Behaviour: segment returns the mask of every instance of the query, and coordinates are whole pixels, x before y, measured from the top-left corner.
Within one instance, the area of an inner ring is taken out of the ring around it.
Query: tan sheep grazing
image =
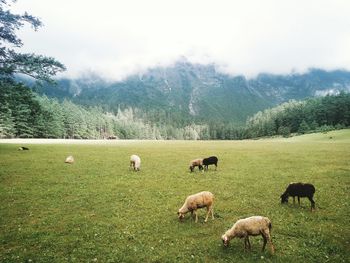
[[[130,168],[134,170],[135,171],[140,171],[141,161],[140,157],[136,155],[131,155],[130,160]]]
[[[203,159],[194,159],[196,160],[192,160],[190,163],[190,164],[189,168],[192,173],[194,169],[197,165],[199,170],[203,170]]]
[[[73,164],[74,163],[74,159],[73,156],[68,156],[65,161],[65,163]]]
[[[272,226],[271,222],[268,217],[257,216],[253,216],[247,218],[238,220],[233,226],[232,228],[227,231],[222,236],[222,240],[225,247],[229,244],[230,240],[236,237],[240,238],[244,238],[245,249],[251,249],[251,245],[249,240],[249,236],[253,236],[262,235],[264,242],[262,250],[263,252],[268,241],[273,255],[274,251],[274,247],[272,243],[271,234],[271,230]]]
[[[188,196],[185,201],[183,205],[178,211],[178,216],[179,220],[182,220],[185,216],[186,213],[191,212],[191,216],[193,217],[193,212],[195,215],[195,221],[197,224],[198,220],[197,209],[206,207],[207,209],[207,214],[205,220],[205,222],[207,222],[209,214],[211,211],[212,219],[214,219],[213,208],[214,196],[211,192],[205,191],[202,192]]]

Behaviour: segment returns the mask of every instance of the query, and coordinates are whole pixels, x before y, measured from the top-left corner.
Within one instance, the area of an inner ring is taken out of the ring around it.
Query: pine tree
[[[306,121],[304,119],[300,124],[299,126],[298,133],[303,134],[304,134],[310,130],[310,128]]]
[[[51,57],[47,57],[30,53],[20,53],[16,50],[24,45],[22,41],[15,32],[25,25],[25,23],[29,24],[35,30],[42,26],[42,22],[37,18],[27,13],[22,15],[14,14],[9,10],[11,3],[16,1],[1,0],[0,3],[0,50],[0,79],[12,79],[15,73],[19,73],[24,74],[39,80],[52,81],[51,77],[61,71],[65,70],[65,66]]]
[[[15,136],[15,126],[11,111],[11,110],[8,103],[3,103],[5,104],[0,104],[0,138],[11,138]]]

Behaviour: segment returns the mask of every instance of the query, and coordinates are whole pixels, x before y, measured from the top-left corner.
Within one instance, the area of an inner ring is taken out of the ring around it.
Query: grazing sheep
[[[244,241],[245,249],[251,249],[251,245],[249,240],[249,236],[253,236],[262,235],[264,242],[262,249],[263,252],[268,241],[273,255],[274,251],[274,247],[272,243],[271,234],[271,230],[272,226],[271,222],[268,217],[257,216],[253,216],[247,218],[238,220],[231,229],[227,230],[222,236],[222,240],[225,247],[227,247],[231,239],[236,237],[245,239]]]
[[[134,170],[135,171],[140,171],[141,161],[140,157],[136,155],[131,155],[130,160],[130,168]]]
[[[306,183],[302,183],[298,182],[300,183],[290,183],[283,194],[280,196],[282,205],[284,203],[288,203],[288,200],[289,196],[293,196],[293,204],[295,204],[295,198],[297,195],[298,199],[298,203],[300,207],[300,197],[306,197],[310,200],[311,204],[311,210],[315,209],[315,203],[313,199],[313,196],[315,192],[315,188],[312,184]]]
[[[29,150],[29,148],[25,147],[21,146],[23,147],[20,147],[17,149],[22,151],[23,150]]]
[[[199,170],[203,170],[203,168],[202,164],[203,160],[201,159],[194,159],[196,160],[192,160],[190,163],[190,164],[189,168],[192,173],[194,169],[197,165]]]
[[[203,160],[204,170],[208,170],[208,165],[210,165],[214,164],[215,166],[215,171],[217,168],[218,158],[215,156],[210,156],[212,157],[204,158]]]
[[[65,163],[73,164],[74,163],[74,159],[73,156],[68,156],[65,161]]]
[[[178,217],[180,221],[184,218],[186,213],[191,212],[191,216],[193,217],[193,212],[195,215],[195,221],[197,224],[198,220],[197,209],[206,207],[207,209],[207,214],[205,220],[205,222],[207,222],[209,214],[211,211],[212,219],[214,219],[213,208],[214,196],[211,192],[205,191],[202,192],[188,196],[185,201],[183,205],[178,211]]]

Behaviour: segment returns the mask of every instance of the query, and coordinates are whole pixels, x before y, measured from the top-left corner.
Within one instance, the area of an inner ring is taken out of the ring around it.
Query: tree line
[[[246,128],[251,138],[266,136],[282,135],[286,137],[293,133],[302,134],[313,132],[325,131],[344,128],[350,126],[350,94],[342,92],[340,94],[333,96],[328,95],[324,97],[311,98],[304,101],[297,101],[293,100],[282,104],[276,107],[257,113],[252,117],[248,118],[246,125]]]
[[[38,95],[23,84],[11,82],[0,82],[0,138],[59,138],[82,139],[112,139],[116,138],[127,139],[209,139],[209,134],[206,125],[190,124],[183,127],[175,127],[168,124],[156,124],[138,117],[140,115],[139,110],[130,108],[119,109],[117,113],[112,113],[104,112],[101,107],[86,107],[75,104],[67,99],[60,102],[56,99]]]
[[[273,108],[264,110],[248,118],[245,126],[238,126],[232,123],[226,123],[210,121],[206,123],[183,123],[183,124],[167,122],[155,122],[139,109],[128,108],[120,109],[115,113],[107,113],[100,107],[86,107],[75,104],[68,100],[59,101],[56,99],[38,95],[23,84],[12,81],[0,80],[0,138],[62,138],[85,139],[111,139],[115,138],[126,139],[169,139],[200,140],[217,139],[221,140],[228,139],[245,139],[279,135],[288,136],[295,133],[302,134],[310,132],[322,131],[350,127],[350,94],[342,93],[338,95],[313,98],[303,101],[290,101]]]

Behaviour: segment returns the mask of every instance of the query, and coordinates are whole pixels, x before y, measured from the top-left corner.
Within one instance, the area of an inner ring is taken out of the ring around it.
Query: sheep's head
[[[284,203],[288,203],[288,196],[290,196],[286,193],[285,193],[280,196],[281,200],[282,205]]]
[[[184,219],[185,215],[185,214],[179,211],[177,212],[179,220],[182,221]]]
[[[229,240],[227,236],[226,235],[222,235],[221,239],[222,239],[223,244],[226,248],[229,244]]]
[[[190,172],[193,172],[194,168],[194,166],[192,164],[190,167],[189,165]]]

